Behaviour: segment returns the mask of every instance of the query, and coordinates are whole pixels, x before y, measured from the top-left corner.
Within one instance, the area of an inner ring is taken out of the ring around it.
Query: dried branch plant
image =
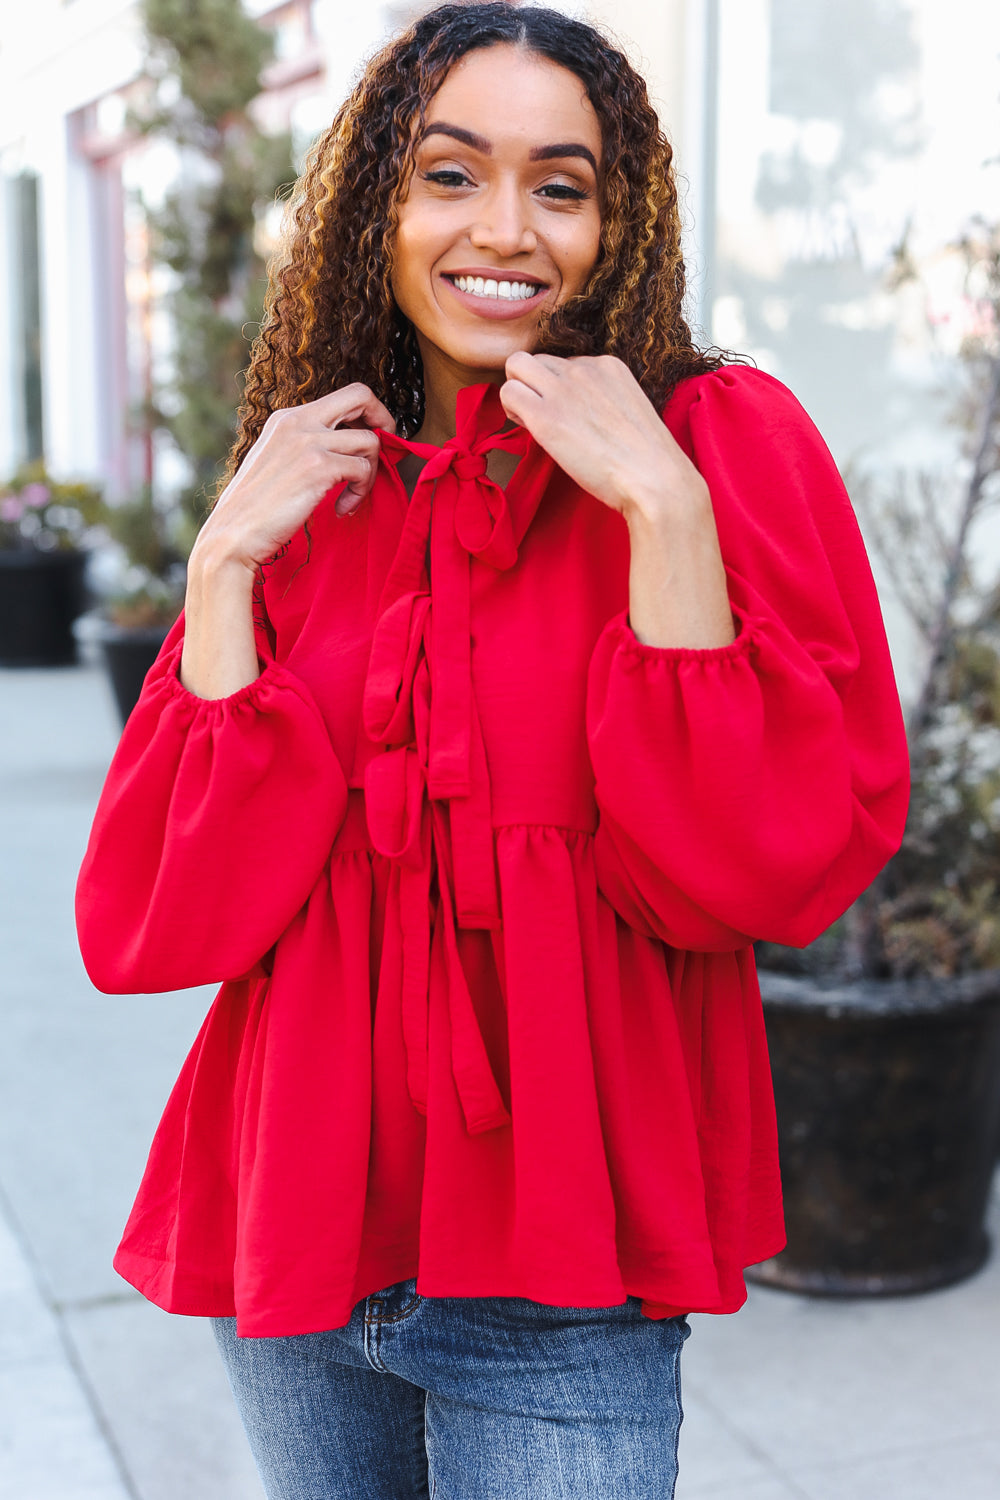
[[[919,686],[906,719],[913,785],[910,811],[901,851],[851,909],[795,966],[835,971],[847,977],[945,975],[1000,965],[1000,539],[987,524],[1000,496],[1000,226],[977,221],[953,249],[963,260],[962,336],[958,350],[963,388],[952,418],[958,440],[954,468],[948,473],[907,472],[888,478],[848,478],[873,551],[921,643]],[[897,255],[891,278],[897,286],[920,275],[904,243]],[[770,948],[763,961],[776,961]]]

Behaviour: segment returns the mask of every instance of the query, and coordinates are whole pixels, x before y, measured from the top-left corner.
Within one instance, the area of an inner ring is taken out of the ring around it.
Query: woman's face
[[[429,105],[407,195],[399,204],[392,285],[397,304],[416,330],[429,392],[446,384],[467,384],[500,377],[509,354],[536,347],[540,314],[582,290],[597,259],[600,239],[599,176],[601,169],[601,133],[598,119],[578,77],[556,63],[506,44],[467,53],[451,70]]]

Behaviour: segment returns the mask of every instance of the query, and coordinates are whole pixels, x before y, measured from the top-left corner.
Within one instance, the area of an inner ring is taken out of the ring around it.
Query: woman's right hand
[[[200,531],[188,563],[184,640],[179,680],[192,694],[209,700],[226,697],[254,681],[260,673],[252,615],[252,591],[259,566],[273,556],[305,522],[325,494],[341,488],[335,509],[340,516],[351,513],[371,489],[377,469],[379,446],[376,428],[395,432],[393,417],[367,386],[356,383],[299,406],[273,412]]]
[[[343,487],[336,504],[337,515],[347,515],[359,505],[373,485],[380,451],[376,428],[395,433],[394,418],[368,387],[356,382],[308,403],[272,412],[239,469],[218,500],[199,533],[192,557],[208,553],[240,563],[251,575],[300,528],[325,493]]]

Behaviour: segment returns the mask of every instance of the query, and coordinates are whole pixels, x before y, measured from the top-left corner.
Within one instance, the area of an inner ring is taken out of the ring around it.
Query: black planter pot
[[[824,988],[811,979],[764,973],[760,974],[775,1090],[788,1243],[785,1251],[746,1274],[759,1283],[810,1294],[856,1296],[913,1293],[956,1282],[979,1268],[990,1250],[984,1224],[1000,1126],[1000,970],[948,980],[874,981]]]
[[[76,659],[76,643],[72,631],[73,620],[86,608],[86,593],[84,583],[85,553],[72,551],[43,552],[24,548],[0,551],[0,665],[7,667],[54,666],[72,664]]]
[[[121,627],[107,621],[101,621],[97,636],[108,671],[113,692],[123,727],[137,701],[146,675],[153,664],[168,632],[168,627]]]

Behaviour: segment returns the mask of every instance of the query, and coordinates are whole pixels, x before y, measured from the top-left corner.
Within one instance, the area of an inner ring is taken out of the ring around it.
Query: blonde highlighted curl
[[[289,202],[283,244],[271,263],[262,325],[250,353],[237,435],[216,494],[225,489],[274,410],[308,402],[355,380],[368,385],[395,416],[400,433],[411,436],[421,427],[424,397],[421,361],[413,328],[396,307],[390,284],[397,211],[411,176],[413,145],[430,102],[453,65],[470,51],[501,44],[516,45],[570,69],[582,81],[600,122],[603,141],[602,231],[598,260],[585,289],[557,309],[542,328],[540,348],[557,355],[614,354],[626,363],[658,409],[681,379],[719,367],[725,355],[695,348],[683,311],[685,276],[671,145],[661,131],[642,78],[596,29],[541,7],[491,4],[444,4],[422,17],[375,56],[327,131],[314,143]]]

